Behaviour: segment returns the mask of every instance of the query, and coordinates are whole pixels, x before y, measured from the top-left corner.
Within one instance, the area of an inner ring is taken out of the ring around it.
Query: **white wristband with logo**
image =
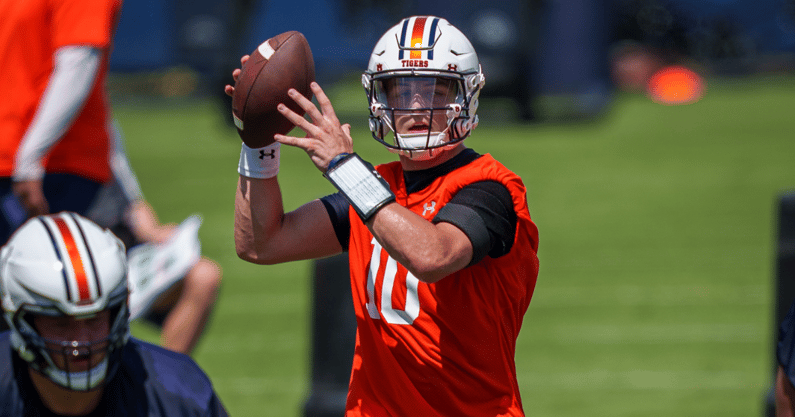
[[[252,178],[264,179],[274,177],[278,174],[280,162],[280,148],[281,144],[277,141],[272,144],[261,148],[250,148],[246,145],[242,143],[238,172],[241,175]]]

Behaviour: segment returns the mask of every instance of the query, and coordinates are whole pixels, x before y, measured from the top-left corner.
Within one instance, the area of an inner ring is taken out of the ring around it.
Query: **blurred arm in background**
[[[68,130],[75,118],[83,108],[95,83],[100,66],[102,54],[98,48],[86,46],[66,46],[55,51],[55,66],[46,90],[40,101],[36,115],[22,139],[15,161],[13,190],[31,217],[48,213],[49,208],[42,189],[42,179],[44,175],[43,158]]]
[[[222,276],[221,267],[208,257],[198,257],[185,275],[172,282],[163,271],[147,271],[137,274],[132,272],[136,257],[131,254],[141,245],[147,245],[154,252],[162,250],[177,231],[177,224],[161,224],[156,213],[144,197],[126,154],[120,129],[114,127],[111,162],[114,178],[100,193],[88,216],[102,226],[110,228],[125,244],[130,254],[131,284],[134,288],[133,292],[144,290],[143,294],[131,294],[131,314],[136,315],[136,305],[140,297],[145,297],[139,302],[146,306],[140,317],[161,328],[161,345],[175,351],[190,354],[197,344],[210,316],[217,298]],[[182,252],[176,252],[181,256],[191,256]],[[157,280],[169,280],[163,283]]]

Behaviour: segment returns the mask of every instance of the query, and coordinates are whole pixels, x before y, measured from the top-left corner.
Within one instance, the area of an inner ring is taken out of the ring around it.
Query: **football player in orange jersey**
[[[0,0],[0,80],[3,96],[0,103],[0,244],[5,243],[11,233],[28,217],[66,210],[81,213],[85,211],[102,183],[110,179],[108,156],[110,111],[105,84],[112,39],[122,6],[122,0]]]
[[[346,416],[524,416],[514,361],[517,336],[535,287],[538,271],[538,233],[527,208],[526,191],[521,178],[491,157],[466,147],[463,142],[477,125],[478,96],[485,82],[476,53],[467,38],[446,20],[432,16],[412,16],[389,29],[376,44],[363,79],[369,105],[372,137],[400,156],[398,161],[373,167],[354,152],[350,126],[339,121],[327,96],[316,83],[311,84],[318,106],[293,90],[290,95],[309,115],[309,120],[280,105],[279,111],[307,134],[303,138],[279,135],[267,151],[274,150],[275,158],[258,159],[261,150],[242,147],[235,207],[235,238],[238,255],[249,262],[269,264],[329,256],[348,251],[352,291],[357,323],[356,346],[346,408]],[[338,191],[285,214],[278,180],[278,151],[281,144],[302,148]],[[234,88],[227,85],[226,92],[233,95]]]

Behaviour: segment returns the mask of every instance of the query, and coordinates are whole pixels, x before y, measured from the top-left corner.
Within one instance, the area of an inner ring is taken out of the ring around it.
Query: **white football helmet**
[[[370,128],[374,138],[392,151],[416,160],[428,159],[434,155],[433,149],[450,146],[466,138],[478,123],[477,111],[479,94],[485,81],[475,50],[464,34],[443,18],[431,16],[414,16],[403,20],[385,33],[377,43],[370,58],[367,71],[363,74],[362,81],[368,97],[370,116]],[[390,130],[393,134],[393,140],[386,139]]]
[[[12,331],[12,344],[21,358],[28,362],[30,367],[64,388],[79,391],[93,389],[112,377],[118,366],[121,349],[129,338],[127,267],[124,245],[111,232],[76,214],[64,212],[54,215],[40,216],[29,220],[18,229],[0,252],[0,290],[5,317]],[[110,327],[107,339],[90,341],[80,340],[67,341],[44,339],[34,324],[33,317],[37,315],[56,317],[68,316],[80,319],[92,317],[105,310],[110,311]],[[67,358],[86,361],[94,367],[79,371],[69,369]]]

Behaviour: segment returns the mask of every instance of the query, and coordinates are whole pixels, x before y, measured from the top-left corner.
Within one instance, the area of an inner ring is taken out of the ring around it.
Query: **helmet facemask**
[[[51,311],[35,313],[23,307],[11,320],[16,331],[12,334],[13,342],[22,358],[28,362],[30,367],[61,387],[74,391],[90,391],[102,385],[112,378],[119,365],[122,348],[129,336],[128,315],[126,302],[87,317],[77,318],[62,314],[55,314]],[[86,320],[95,328],[99,327],[104,329],[98,332],[101,336],[90,340],[67,340],[72,338],[55,335],[66,327],[65,320]],[[35,317],[40,317],[37,327]]]
[[[370,87],[367,92],[370,104],[370,124],[374,138],[394,152],[405,155],[413,159],[427,159],[434,155],[433,150],[451,146],[466,138],[474,126],[470,121],[471,107],[474,100],[476,106],[479,89],[468,94],[465,77],[453,72],[435,71],[431,73],[394,71],[389,73],[373,75],[369,81]]]

